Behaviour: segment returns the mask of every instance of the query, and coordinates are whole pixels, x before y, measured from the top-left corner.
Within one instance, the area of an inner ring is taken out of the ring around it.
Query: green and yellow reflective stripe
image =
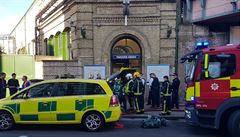
[[[75,114],[73,113],[68,113],[66,114],[57,114],[57,121],[62,121],[75,120]]]
[[[38,115],[20,115],[20,120],[23,121],[38,121],[39,119],[38,120]]]
[[[104,114],[106,118],[107,119],[111,118],[112,114],[112,111],[103,111]]]
[[[85,111],[85,110],[94,108],[94,100],[92,99],[88,99],[90,100],[81,100],[83,101],[76,100],[75,103],[75,110],[81,111]]]
[[[11,113],[15,114],[16,112],[18,114],[20,111],[20,104],[15,104],[17,103],[13,104],[7,104],[3,106],[3,108],[8,109]]]

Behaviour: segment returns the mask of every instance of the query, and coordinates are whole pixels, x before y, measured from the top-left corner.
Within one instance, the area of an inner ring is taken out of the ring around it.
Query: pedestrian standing
[[[148,101],[147,105],[152,105],[152,101],[153,97],[152,98],[153,95],[151,90],[151,86],[153,81],[152,74],[154,73],[150,73],[149,76],[150,78],[148,83],[149,89],[148,99],[147,103]]]
[[[179,109],[179,91],[180,81],[176,72],[175,74],[174,72],[173,76],[174,78],[172,84],[172,108],[176,107],[176,109]]]
[[[163,79],[164,77],[164,83],[163,81],[161,92],[163,96],[163,105],[162,107],[163,109],[161,113],[162,115],[166,115],[166,114],[170,115],[171,113],[171,89],[170,85],[171,87],[168,76],[164,76]]]
[[[90,74],[88,78],[89,79],[94,79],[94,75],[92,74]]]
[[[125,76],[127,81],[126,85],[124,87],[125,99],[128,100],[128,101],[130,107],[130,111],[133,111],[134,110],[133,106],[134,108],[134,99],[133,86],[134,82],[133,81],[133,77],[131,73],[130,73]]]
[[[7,86],[5,78],[6,78],[6,73],[2,72],[0,74],[0,99],[7,97],[6,96],[6,88]]]
[[[141,76],[139,72],[135,72],[134,75],[134,83],[133,87],[134,97],[135,105],[137,114],[143,114],[144,112],[144,87],[143,83],[141,79]]]
[[[151,76],[153,80],[151,86],[150,91],[151,89],[152,95],[152,108],[159,107],[160,107],[160,83],[158,78],[157,78],[155,73],[152,73]]]
[[[27,76],[23,76],[22,79],[23,82],[21,90],[22,89],[24,89],[30,86],[31,85],[30,80],[29,82]]]
[[[12,95],[16,93],[17,93],[18,89],[20,85],[19,86],[19,82],[16,78],[16,74],[14,73],[12,74],[12,78],[8,80],[7,86],[8,85],[10,91],[10,95]]]
[[[140,73],[141,77],[140,78],[142,82],[144,90],[143,88],[143,94],[145,94],[145,91],[146,81],[144,77],[143,73]]]
[[[99,72],[96,77],[96,79],[102,79],[101,76],[101,74]]]

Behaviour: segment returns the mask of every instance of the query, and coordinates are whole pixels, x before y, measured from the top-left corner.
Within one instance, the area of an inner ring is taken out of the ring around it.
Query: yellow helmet
[[[135,72],[134,75],[135,78],[137,78],[141,77],[141,74],[139,72]]]

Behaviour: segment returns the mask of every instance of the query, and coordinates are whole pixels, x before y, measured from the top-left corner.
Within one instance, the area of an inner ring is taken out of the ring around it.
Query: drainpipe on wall
[[[37,31],[38,31],[37,24],[37,19],[35,19],[35,55],[38,55],[38,47],[37,49],[38,44]]]
[[[181,20],[181,0],[176,0],[176,29],[175,27],[176,31],[175,29],[176,33],[176,37],[175,50],[175,73],[178,73],[178,60],[179,52],[178,54],[179,50],[179,27]]]

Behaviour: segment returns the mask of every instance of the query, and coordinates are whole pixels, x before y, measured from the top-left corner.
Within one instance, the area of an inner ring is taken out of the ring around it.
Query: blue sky
[[[22,17],[27,10],[30,6],[32,4],[33,0],[0,0],[0,20],[1,18],[0,25],[0,34],[6,34],[10,33],[15,26]]]

